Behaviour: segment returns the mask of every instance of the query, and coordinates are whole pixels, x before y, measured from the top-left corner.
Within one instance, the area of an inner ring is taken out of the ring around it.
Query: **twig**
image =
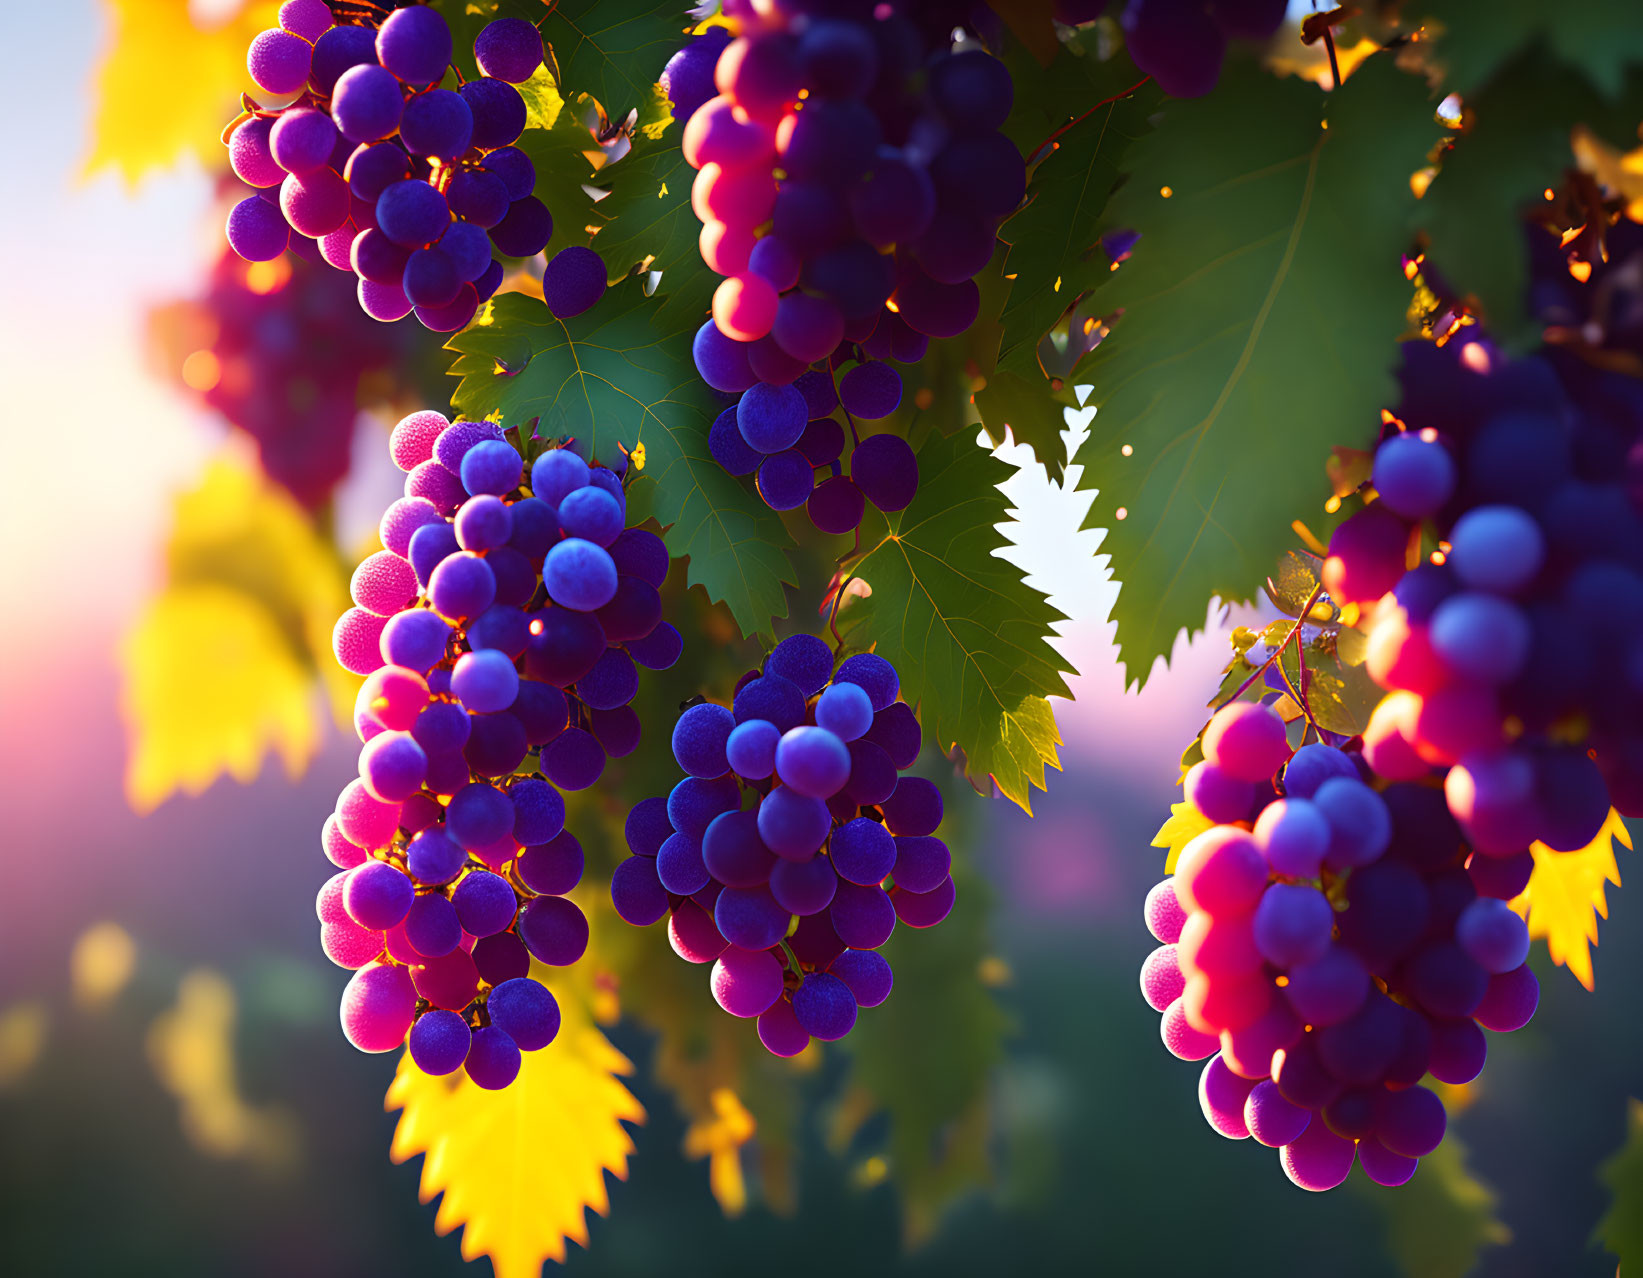
[[[1299,632],[1311,610],[1323,592],[1323,586],[1321,582],[1315,586],[1300,610],[1300,614],[1282,641],[1232,694],[1213,708],[1213,713],[1238,700],[1271,665],[1285,647]],[[1280,674],[1283,669],[1280,662]]]

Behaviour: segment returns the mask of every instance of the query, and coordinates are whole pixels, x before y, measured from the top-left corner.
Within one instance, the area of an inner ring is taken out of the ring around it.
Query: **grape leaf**
[[[223,585],[195,584],[169,587],[149,601],[122,645],[123,690],[122,707],[131,741],[124,780],[128,802],[141,815],[151,811],[175,791],[198,796],[224,773],[244,783],[255,778],[269,749],[279,755],[290,778],[300,777],[319,746],[319,728],[314,707],[312,672],[291,652],[270,612],[255,598]]]
[[[1565,966],[1588,991],[1595,987],[1591,948],[1598,943],[1598,918],[1607,918],[1606,884],[1622,885],[1613,845],[1616,841],[1629,850],[1632,846],[1631,833],[1612,808],[1605,826],[1587,847],[1573,852],[1556,852],[1537,842],[1530,847],[1535,865],[1527,889],[1509,904],[1525,918],[1532,938],[1545,937],[1552,962]]]
[[[845,1043],[853,1059],[846,1091],[841,1099],[831,1134],[836,1148],[851,1140],[865,1119],[881,1108],[890,1118],[887,1158],[904,1206],[904,1233],[914,1243],[930,1237],[945,1205],[989,1176],[988,1142],[992,1120],[988,1083],[1001,1060],[1009,1020],[983,978],[991,952],[987,932],[989,903],[984,884],[955,862],[956,900],[952,914],[937,928],[917,932],[900,925],[881,951],[895,972],[894,1006],[864,1011]],[[954,838],[944,823],[943,838]]]
[[[1121,657],[1132,684],[1140,683],[1182,630],[1201,627],[1209,597],[1245,601],[1292,541],[1291,523],[1328,495],[1320,462],[1331,444],[1371,435],[1378,410],[1396,392],[1391,370],[1409,296],[1399,265],[1414,200],[1408,182],[1438,130],[1424,83],[1399,71],[1390,57],[1374,57],[1328,99],[1329,128],[1320,127],[1326,95],[1311,83],[1267,76],[1251,65],[1230,62],[1214,96],[1167,103],[1159,127],[1131,147],[1129,179],[1109,204],[1105,225],[1142,233],[1133,255],[1094,293],[1094,302],[1123,315],[1087,360],[1099,410],[1080,455],[1084,486],[1099,489],[1088,522],[1105,528],[1115,576],[1123,583],[1113,608]]]
[[[684,160],[679,144],[682,128],[671,119],[671,107],[654,85],[649,109],[642,112],[627,155],[605,167],[590,181],[610,193],[593,206],[597,230],[595,245],[612,276],[623,276],[636,267],[659,271],[657,322],[695,330],[705,317],[717,279],[702,260],[698,246],[701,227],[689,202],[695,173]]]
[[[665,0],[559,0],[539,26],[557,61],[562,86],[592,94],[614,120],[643,105],[667,62],[683,43],[688,25],[682,4]]]
[[[290,495],[248,470],[220,460],[211,464],[197,487],[178,496],[166,549],[167,585],[147,605],[121,644],[122,709],[131,743],[125,779],[128,801],[137,812],[148,812],[175,791],[198,795],[224,773],[246,783],[255,777],[270,749],[279,756],[289,776],[300,776],[318,748],[320,731],[314,700],[315,671],[322,672],[341,716],[350,715],[359,680],[338,668],[330,652],[330,628],[348,604],[346,578],[335,554]]]
[[[570,246],[589,246],[596,223],[594,198],[585,188],[595,180],[594,161],[601,153],[585,118],[590,111],[599,114],[598,104],[586,94],[576,94],[567,102],[547,71],[539,69],[535,76],[519,88],[527,106],[527,127],[516,144],[531,159],[536,173],[535,193],[553,214],[553,236],[545,251],[549,257]]]
[[[1108,271],[1108,259],[1097,244],[1102,213],[1119,176],[1119,164],[1132,139],[1147,129],[1146,116],[1160,96],[1155,89],[1137,86],[1138,73],[1126,57],[1103,62],[1062,49],[1047,74],[1064,89],[1061,101],[1080,103],[1120,95],[1088,110],[1075,121],[1053,119],[1038,96],[1024,97],[1013,110],[1010,131],[1021,146],[1038,149],[1051,132],[1067,126],[1033,170],[1025,205],[1002,226],[1000,235],[1009,246],[1003,269],[1009,282],[1000,317],[1001,335],[996,367],[974,401],[991,438],[1002,440],[1005,425],[1012,427],[1018,441],[1029,443],[1054,480],[1060,478],[1064,465],[1064,407],[1076,406],[1070,391],[1048,381],[1039,358],[1039,344],[1072,305]],[[1018,77],[1045,74],[1017,56],[1012,63]]]
[[[1505,1245],[1511,1241],[1511,1230],[1495,1215],[1499,1199],[1493,1190],[1475,1177],[1466,1165],[1467,1150],[1452,1131],[1438,1148],[1422,1159],[1411,1187],[1401,1190],[1375,1187],[1354,1177],[1353,1185],[1372,1198],[1384,1213],[1389,1250],[1406,1278],[1463,1278],[1474,1270],[1483,1247]]]
[[[1008,501],[996,487],[1013,469],[961,435],[930,434],[919,454],[919,490],[909,508],[886,517],[870,506],[861,526],[862,553],[849,567],[872,591],[843,611],[841,622],[851,646],[874,649],[897,667],[904,699],[916,707],[925,732],[942,750],[963,749],[970,779],[979,782],[990,774],[1002,793],[1030,812],[1030,787],[1044,788],[1045,764],[1056,767],[1060,738],[1047,696],[1071,696],[1062,674],[1070,669],[1045,639],[1061,614],[1023,580],[1020,571],[993,553],[1007,542],[994,526],[1008,519]]]
[[[1214,827],[1215,823],[1203,815],[1190,801],[1183,800],[1170,805],[1171,813],[1154,837],[1150,846],[1167,850],[1164,870],[1166,874],[1172,874],[1183,848],[1200,834]]]
[[[1473,123],[1444,156],[1441,167],[1418,206],[1418,223],[1431,237],[1429,255],[1447,283],[1463,296],[1469,295],[1479,304],[1492,336],[1519,349],[1539,339],[1539,326],[1528,313],[1526,229],[1519,214],[1540,201],[1543,188],[1558,186],[1571,160],[1570,131],[1575,123],[1592,119],[1598,103],[1580,76],[1536,54],[1519,60],[1499,73],[1467,105],[1474,109]]]
[[[463,1227],[461,1250],[464,1260],[488,1255],[497,1278],[538,1278],[544,1259],[565,1260],[567,1240],[587,1245],[586,1209],[608,1213],[607,1171],[624,1180],[634,1145],[624,1123],[643,1124],[646,1112],[620,1079],[634,1069],[592,1022],[583,995],[558,972],[537,967],[532,974],[555,992],[563,1020],[556,1040],[543,1049],[523,1054],[519,1078],[500,1092],[482,1089],[461,1071],[447,1077],[429,1077],[404,1055],[387,1094],[386,1108],[402,1110],[389,1153],[395,1164],[425,1154],[420,1187],[423,1203],[443,1194],[434,1224],[440,1236]]]
[[[1601,1244],[1620,1260],[1620,1272],[1629,1273],[1643,1257],[1643,1102],[1630,1098],[1627,1115],[1627,1133],[1625,1144],[1599,1168],[1599,1178],[1612,1194],[1610,1207],[1595,1229],[1592,1242]]]
[[[1435,46],[1437,60],[1446,68],[1445,89],[1468,97],[1525,49],[1543,49],[1582,73],[1611,99],[1621,94],[1628,66],[1643,64],[1643,23],[1639,23],[1635,0],[1586,0],[1578,5],[1555,5],[1543,0],[1418,0],[1402,12],[1406,22],[1433,18],[1445,28]]]
[[[276,25],[277,0],[253,0],[223,23],[195,22],[189,0],[107,0],[109,28],[102,38],[106,52],[96,71],[90,154],[83,165],[87,177],[113,167],[128,184],[191,156],[213,171],[224,166],[225,153],[219,139],[223,127],[235,116],[241,91],[262,95],[247,73],[246,49],[259,31]],[[135,111],[132,104],[153,98],[158,67],[187,72],[166,75],[163,111]]]
[[[1037,345],[1080,295],[1110,274],[1110,260],[1098,245],[1109,197],[1120,178],[1120,166],[1136,139],[1148,132],[1147,117],[1163,96],[1150,84],[1095,109],[1062,133],[1033,171],[1025,206],[1004,223],[1000,233],[1010,246],[1004,269],[1014,281],[1002,312],[1001,363],[1010,364],[1012,355],[1021,350],[1035,365]],[[1111,83],[1115,91],[1135,82],[1132,65],[1098,64],[1104,73],[1100,85]]]
[[[646,469],[632,487],[628,510],[638,520],[653,515],[663,526],[671,555],[689,558],[688,580],[727,605],[744,634],[769,633],[773,619],[787,615],[783,586],[796,580],[786,550],[792,543],[778,516],[718,465],[707,448],[708,430],[720,407],[696,373],[687,339],[655,325],[655,309],[635,279],[610,290],[592,310],[568,320],[558,320],[540,301],[514,293],[491,299],[477,320],[448,343],[459,354],[450,371],[461,379],[452,404],[469,418],[491,417],[511,427],[536,419],[538,436],[576,438],[601,460],[615,458],[618,445],[646,447]]]

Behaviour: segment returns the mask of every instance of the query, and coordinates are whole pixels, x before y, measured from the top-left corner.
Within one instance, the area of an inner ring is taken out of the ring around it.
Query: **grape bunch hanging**
[[[709,387],[740,399],[716,424],[710,442],[715,459],[732,475],[753,475],[761,499],[778,511],[804,506],[820,531],[846,534],[859,526],[867,501],[885,512],[904,509],[917,489],[917,461],[904,439],[888,431],[863,438],[860,423],[887,419],[902,403],[902,381],[890,362],[917,363],[931,339],[963,334],[979,314],[980,292],[974,278],[993,258],[999,223],[1020,204],[1026,184],[1026,162],[1001,131],[1014,97],[1005,65],[981,48],[952,49],[952,15],[902,3],[820,10],[801,4],[731,6],[744,32],[732,41],[718,28],[695,38],[669,64],[662,80],[683,127],[682,154],[697,173],[692,189],[703,260],[722,280],[693,346],[697,367]],[[831,419],[841,408],[849,431]]]
[[[1552,349],[1541,357],[1512,360],[1470,331],[1442,346],[1410,343],[1403,354],[1403,396],[1374,455],[1368,504],[1340,525],[1331,540],[1323,579],[1335,600],[1370,608],[1368,670],[1388,692],[1365,733],[1365,756],[1378,773],[1392,780],[1419,779],[1438,767],[1451,811],[1480,852],[1527,857],[1531,842],[1568,852],[1588,846],[1605,823],[1611,804],[1624,815],[1643,815],[1643,656],[1635,623],[1643,621],[1643,494],[1634,477],[1643,434],[1643,399],[1635,379]]]
[[[229,244],[252,262],[277,258],[288,248],[357,275],[359,306],[374,319],[392,322],[412,313],[428,329],[447,333],[463,328],[504,280],[503,258],[529,258],[542,251],[553,235],[553,216],[537,196],[534,163],[515,144],[526,126],[528,111],[516,85],[529,80],[543,62],[543,42],[534,26],[520,18],[498,18],[480,32],[473,49],[483,76],[450,89],[440,87],[451,70],[452,36],[444,17],[429,7],[393,9],[378,26],[338,24],[324,0],[289,0],[280,10],[280,27],[255,37],[247,58],[252,77],[267,94],[297,97],[281,110],[252,109],[227,136],[231,168],[256,193],[235,205],[226,224]],[[577,246],[556,254],[550,269],[557,314],[577,314],[591,306],[605,290],[605,267],[593,250]]]
[[[1201,737],[1204,757],[1186,776],[1187,798],[1215,825],[1183,847],[1173,873],[1148,894],[1144,919],[1160,945],[1142,965],[1142,995],[1160,1015],[1167,1050],[1186,1061],[1208,1059],[1198,1085],[1204,1117],[1219,1134],[1276,1148],[1288,1178],[1304,1189],[1322,1191],[1343,1183],[1355,1162],[1379,1185],[1404,1185],[1446,1132],[1445,1106],[1422,1078],[1462,1085],[1480,1074],[1488,1047],[1483,1030],[1507,1032],[1526,1025],[1537,1007],[1539,984],[1526,963],[1530,941],[1525,923],[1506,903],[1528,884],[1527,857],[1501,857],[1471,846],[1447,810],[1440,789],[1376,777],[1363,755],[1320,742],[1291,751],[1282,718],[1270,706],[1239,701],[1217,711]]]
[[[343,668],[365,676],[353,716],[360,740],[359,777],[345,788],[323,834],[324,851],[339,871],[318,894],[323,949],[336,964],[356,970],[342,998],[343,1030],[361,1051],[392,1051],[408,1040],[412,1059],[428,1074],[449,1074],[461,1066],[482,1088],[505,1088],[519,1072],[521,1052],[545,1047],[558,1029],[553,996],[531,976],[531,963],[568,966],[587,949],[588,921],[566,895],[583,877],[583,848],[565,826],[564,792],[595,785],[609,758],[626,756],[640,744],[641,724],[631,708],[640,666],[663,670],[679,659],[682,637],[663,617],[660,594],[669,559],[658,536],[627,524],[622,476],[559,445],[538,455],[526,480],[521,454],[493,423],[451,422],[436,412],[419,412],[398,423],[389,448],[405,477],[405,493],[381,518],[382,549],[361,562],[350,583],[355,605],[335,625],[333,648]]]
[[[613,874],[611,892],[617,912],[630,923],[645,927],[667,916],[671,946],[688,963],[713,963],[710,987],[719,1005],[732,1016],[756,1019],[758,1038],[776,1056],[795,1056],[814,1039],[837,1041],[854,1027],[859,1009],[879,1006],[891,994],[893,972],[878,951],[900,921],[916,929],[936,925],[950,913],[955,900],[949,848],[936,835],[944,811],[939,790],[925,778],[899,775],[918,757],[922,734],[910,706],[898,699],[899,679],[891,663],[868,652],[838,662],[825,642],[811,635],[786,638],[736,686],[730,707],[707,702],[685,709],[672,731],[672,751],[686,775],[667,795],[642,801],[627,817],[626,836],[632,854]]]

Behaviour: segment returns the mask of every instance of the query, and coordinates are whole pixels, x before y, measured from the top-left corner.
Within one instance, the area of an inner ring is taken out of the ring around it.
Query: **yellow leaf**
[[[1545,937],[1552,962],[1566,966],[1589,992],[1595,986],[1590,948],[1598,943],[1598,917],[1607,918],[1606,883],[1621,884],[1613,844],[1615,840],[1629,850],[1633,843],[1620,815],[1612,809],[1603,828],[1588,847],[1572,852],[1557,852],[1538,842],[1530,847],[1535,866],[1526,890],[1511,902],[1512,908],[1525,918],[1532,938]]]
[[[445,1078],[428,1077],[405,1054],[387,1094],[387,1109],[402,1109],[389,1153],[395,1163],[425,1154],[420,1190],[424,1203],[443,1194],[434,1225],[439,1235],[464,1227],[461,1250],[464,1259],[489,1256],[497,1278],[537,1278],[544,1260],[564,1261],[566,1239],[587,1245],[585,1208],[605,1215],[610,1209],[605,1172],[624,1180],[634,1145],[623,1122],[643,1123],[645,1111],[617,1076],[632,1074],[633,1066],[593,1024],[583,999],[560,975],[537,967],[532,974],[552,988],[562,1011],[562,1027],[553,1044],[523,1056],[520,1076],[507,1089],[486,1092],[459,1071]]]
[[[122,646],[123,710],[131,743],[125,778],[128,801],[139,814],[149,812],[174,791],[198,795],[225,771],[244,783],[254,778],[268,749],[276,750],[291,776],[298,776],[316,751],[318,734],[310,670],[295,656],[268,610],[257,600],[233,588],[206,583],[170,587],[150,603]]]
[[[313,694],[318,671],[340,725],[347,726],[360,679],[339,670],[330,652],[330,629],[348,603],[345,571],[333,548],[289,495],[250,470],[221,459],[210,464],[198,487],[177,497],[166,553],[168,585],[149,605],[123,646],[124,709],[132,744],[125,785],[133,808],[146,813],[174,791],[200,793],[225,771],[243,782],[254,778],[268,749],[277,750],[291,776],[299,775],[316,751],[319,729]]]
[[[213,170],[221,165],[226,155],[219,140],[222,128],[239,112],[239,94],[246,89],[260,94],[247,74],[246,49],[257,32],[276,25],[278,0],[251,0],[229,19],[210,25],[192,19],[190,0],[105,0],[108,23],[104,56],[95,78],[95,103],[90,152],[83,172],[89,177],[111,166],[129,183],[191,155]]]
[[[1202,814],[1189,801],[1171,803],[1171,816],[1165,821],[1152,841],[1151,846],[1168,849],[1165,869],[1166,873],[1173,873],[1177,859],[1184,846],[1200,834],[1212,828],[1215,824]]]

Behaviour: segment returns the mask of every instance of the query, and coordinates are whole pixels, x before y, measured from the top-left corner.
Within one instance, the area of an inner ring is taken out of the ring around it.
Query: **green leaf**
[[[1630,1273],[1631,1268],[1643,1263],[1643,1102],[1631,1098],[1628,1106],[1627,1135],[1624,1145],[1600,1167],[1598,1177],[1611,1193],[1610,1207],[1594,1231],[1593,1242],[1599,1243],[1619,1259],[1621,1272]]]
[[[1473,93],[1524,50],[1545,50],[1569,66],[1580,70],[1595,86],[1612,99],[1623,90],[1627,67],[1643,64],[1643,23],[1639,22],[1635,0],[1584,0],[1578,5],[1553,4],[1550,0],[1420,0],[1403,11],[1406,22],[1432,18],[1443,24],[1444,32],[1436,43],[1436,58],[1446,69],[1445,89],[1466,96]]]
[[[1438,1148],[1422,1160],[1414,1179],[1406,1187],[1387,1189],[1354,1178],[1353,1184],[1359,1191],[1371,1195],[1385,1216],[1389,1250],[1407,1278],[1462,1278],[1473,1270],[1484,1247],[1509,1243],[1512,1232],[1495,1216],[1497,1198],[1493,1190],[1478,1180],[1466,1167],[1466,1150],[1452,1131]]]
[[[708,430],[720,407],[697,375],[688,344],[654,326],[654,307],[635,280],[611,289],[593,310],[569,320],[558,320],[541,302],[520,294],[506,294],[490,301],[477,320],[448,343],[458,354],[451,371],[461,379],[452,404],[469,418],[493,418],[510,427],[538,419],[537,435],[576,438],[601,460],[615,457],[618,445],[646,448],[646,469],[630,490],[629,511],[637,520],[653,515],[663,526],[671,555],[689,558],[689,581],[728,606],[743,634],[769,633],[773,618],[786,616],[784,585],[795,581],[786,548],[792,544],[778,516],[719,466],[707,449]]]
[[[1005,426],[1013,432],[1016,442],[1028,444],[1053,481],[1060,482],[1064,473],[1066,449],[1061,435],[1067,428],[1065,409],[1077,406],[1072,391],[1066,387],[1057,388],[1044,378],[1035,358],[1025,372],[1000,366],[987,380],[986,386],[975,395],[975,403],[990,437],[996,443],[1003,443]]]
[[[1004,270],[1015,279],[1002,313],[1001,362],[1009,364],[1014,353],[1023,351],[1035,365],[1037,345],[1080,295],[1110,275],[1110,261],[1098,244],[1110,195],[1119,179],[1120,166],[1134,141],[1148,131],[1147,117],[1163,96],[1151,85],[1101,107],[1063,133],[1050,152],[1034,169],[1025,206],[1004,224],[1000,234],[1011,245]],[[1111,82],[1134,83],[1128,64],[1107,74]]]
[[[991,990],[977,977],[990,952],[987,925],[990,912],[985,885],[955,862],[958,901],[953,912],[939,927],[916,932],[900,926],[881,950],[896,974],[896,1014],[885,1016],[886,1008],[864,1012],[843,1045],[853,1058],[848,1092],[840,1108],[842,1131],[835,1127],[835,1138],[853,1135],[853,1122],[881,1107],[889,1115],[888,1162],[905,1208],[905,1231],[914,1242],[930,1235],[945,1205],[989,1178],[990,1079],[1003,1058],[1003,1039],[1010,1025]],[[943,838],[954,838],[944,822]],[[950,798],[949,811],[960,805]]]
[[[1470,128],[1456,140],[1418,207],[1418,223],[1431,237],[1429,257],[1452,287],[1479,303],[1491,335],[1517,349],[1539,340],[1539,326],[1527,312],[1527,252],[1523,210],[1541,202],[1543,188],[1560,186],[1571,159],[1570,134],[1573,124],[1592,119],[1602,108],[1579,74],[1556,66],[1539,53],[1526,56],[1493,77],[1469,106],[1476,114]]]
[[[667,100],[653,87],[664,113],[642,118],[627,155],[602,169],[591,183],[611,192],[592,208],[599,227],[595,244],[611,274],[618,277],[638,267],[659,271],[657,321],[682,333],[694,331],[703,321],[718,280],[702,260],[698,246],[701,227],[690,205],[690,195],[695,173],[683,159],[680,143],[681,127],[669,118]]]
[[[527,107],[527,126],[516,145],[530,157],[536,172],[535,192],[553,215],[553,236],[545,251],[549,257],[570,246],[587,246],[591,241],[590,227],[596,223],[594,198],[583,188],[594,181],[595,171],[590,155],[600,150],[585,120],[588,112],[598,113],[598,104],[583,93],[566,102],[549,74],[541,68],[529,82],[519,86]]]
[[[999,235],[1010,246],[1002,269],[1011,281],[1001,312],[998,372],[976,397],[976,406],[991,437],[1000,442],[1008,425],[1019,442],[1029,443],[1054,480],[1064,469],[1063,408],[1075,404],[1070,391],[1048,380],[1039,358],[1039,344],[1073,304],[1108,271],[1108,259],[1099,246],[1102,213],[1119,177],[1119,164],[1132,139],[1147,129],[1146,116],[1161,96],[1148,86],[1099,106],[1092,105],[1136,85],[1139,74],[1126,57],[1100,62],[1076,48],[1063,48],[1046,72],[1016,49],[1011,61],[1018,84],[1040,87],[1024,90],[1005,129],[1029,157],[1056,131],[1068,125],[1033,171],[1024,207],[1004,223]],[[1059,88],[1056,101],[1044,98],[1040,80]],[[1063,115],[1069,101],[1083,111],[1076,121]]]
[[[1140,683],[1182,630],[1202,626],[1210,596],[1243,602],[1292,541],[1291,521],[1309,516],[1329,495],[1322,464],[1331,444],[1371,438],[1378,409],[1396,394],[1391,369],[1410,293],[1399,266],[1414,202],[1408,182],[1438,131],[1426,87],[1384,56],[1371,59],[1328,100],[1329,128],[1321,127],[1326,94],[1308,82],[1270,77],[1249,64],[1230,63],[1214,96],[1168,103],[1159,126],[1131,148],[1129,180],[1110,203],[1105,224],[1142,233],[1133,255],[1094,293],[1094,302],[1123,316],[1087,360],[1099,410],[1080,454],[1084,486],[1098,488],[1088,522],[1110,529],[1104,545],[1122,587],[1113,609],[1120,652],[1132,683]]]
[[[1364,664],[1362,645],[1345,638],[1359,633],[1347,629],[1336,634],[1328,631],[1315,635],[1304,647],[1305,676],[1303,681],[1300,656],[1292,643],[1281,652],[1278,663],[1293,688],[1302,692],[1313,719],[1322,729],[1352,737],[1365,731],[1371,714],[1385,692],[1371,679]],[[1293,623],[1282,623],[1284,631]]]
[[[559,0],[539,26],[546,41],[551,43],[563,87],[592,94],[615,121],[645,104],[668,59],[682,46],[688,25],[682,4],[667,0]]]
[[[845,636],[854,648],[872,648],[897,667],[904,699],[915,706],[927,737],[944,751],[962,748],[971,780],[980,783],[990,774],[1002,793],[1030,812],[1030,787],[1044,788],[1045,765],[1056,766],[1060,738],[1047,696],[1071,696],[1062,674],[1070,669],[1045,639],[1061,614],[1023,580],[1022,571],[993,553],[1008,542],[993,526],[1009,519],[1008,501],[997,487],[1013,470],[964,436],[931,434],[918,454],[919,489],[909,508],[887,517],[870,507],[861,527],[862,554],[848,566],[872,591],[841,612]]]

